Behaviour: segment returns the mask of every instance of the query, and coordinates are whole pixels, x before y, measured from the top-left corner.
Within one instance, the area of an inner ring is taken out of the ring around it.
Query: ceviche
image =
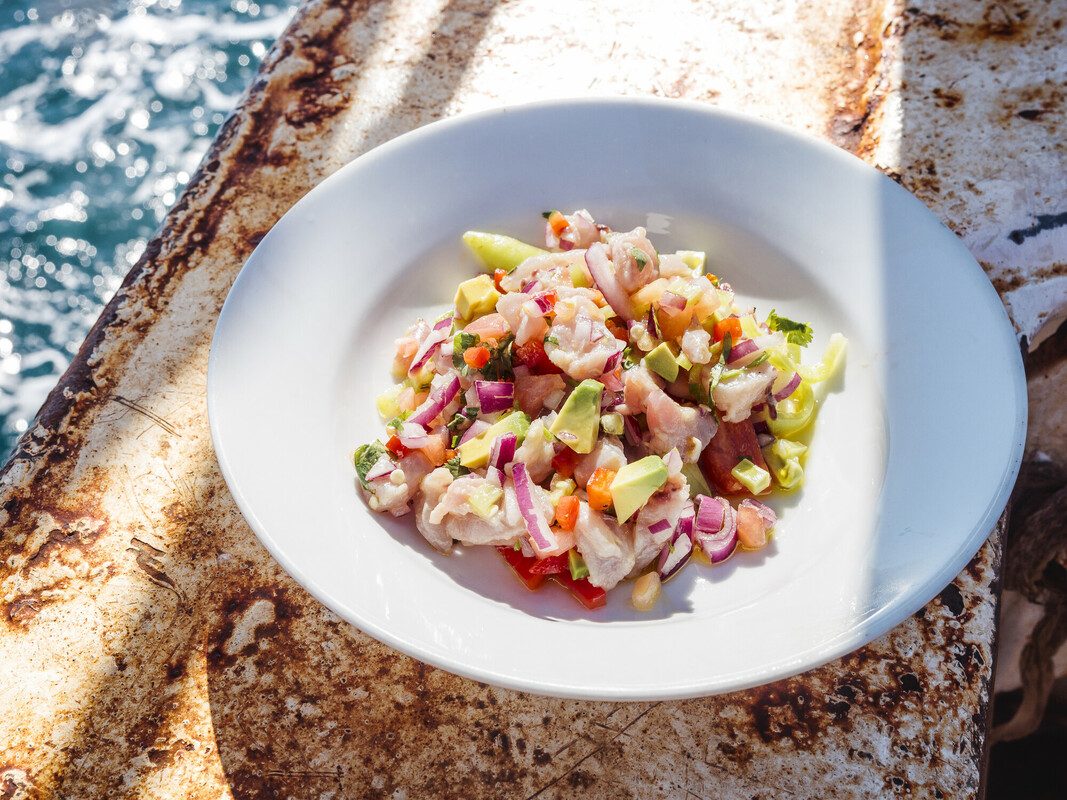
[[[418,319],[396,343],[395,384],[377,399],[385,435],[355,451],[354,462],[362,492],[372,510],[412,516],[427,543],[447,554],[456,544],[494,546],[530,589],[550,579],[562,584],[590,609],[605,604],[606,593],[630,578],[633,605],[643,611],[654,606],[662,584],[692,560],[716,565],[739,550],[764,548],[778,520],[763,500],[771,491],[795,491],[804,482],[805,434],[817,412],[813,385],[832,376],[842,362],[846,339],[835,332],[817,364],[802,364],[801,350],[813,340],[811,327],[770,310],[763,315],[739,305],[729,284],[708,271],[704,252],[659,253],[642,227],[617,232],[584,211],[546,213],[544,248],[501,235],[471,231],[463,238],[483,264],[483,271],[458,286],[451,309],[435,320]]]

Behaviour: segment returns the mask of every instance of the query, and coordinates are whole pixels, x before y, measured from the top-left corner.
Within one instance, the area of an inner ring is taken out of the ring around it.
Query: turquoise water
[[[263,56],[291,18],[296,6],[233,0],[143,0],[119,2],[100,0],[0,0],[0,465],[80,346],[81,341],[192,175],[222,122],[239,100]]]

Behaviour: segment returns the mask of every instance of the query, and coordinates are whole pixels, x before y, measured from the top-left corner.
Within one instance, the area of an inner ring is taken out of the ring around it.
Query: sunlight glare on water
[[[292,17],[296,6],[240,0],[137,0],[122,2],[99,0],[0,0],[0,465],[4,461],[67,365],[107,301],[111,298],[196,169],[221,124],[236,105],[264,55]]]

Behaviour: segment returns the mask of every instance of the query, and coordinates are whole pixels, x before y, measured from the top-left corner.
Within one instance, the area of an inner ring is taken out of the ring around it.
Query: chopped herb
[[[633,351],[631,346],[627,344],[624,348],[621,359],[621,364],[624,371],[635,368],[637,364],[633,357]]]
[[[552,336],[546,336],[543,341],[546,345],[550,343],[558,347],[559,346],[559,342],[557,338]]]
[[[555,210],[549,210],[551,211],[546,211],[542,212],[542,217],[546,220],[550,218],[552,214],[557,213],[557,211]]]
[[[724,335],[722,342],[722,353],[720,359],[720,363],[724,364],[729,361],[732,348],[732,334],[728,330]]]
[[[354,455],[354,463],[360,482],[365,489],[369,489],[369,484],[366,480],[366,476],[374,465],[381,457],[389,452],[385,446],[378,440],[369,444],[364,445],[357,449]]]
[[[478,335],[465,332],[459,332],[453,339],[453,347],[452,362],[454,367],[459,370],[461,375],[467,375],[470,370],[464,359],[464,354],[465,350],[478,344],[481,338]]]
[[[447,468],[454,478],[458,478],[470,472],[470,470],[466,467],[461,465],[460,461],[460,457],[458,454],[451,459],[446,461],[444,465]]]
[[[646,253],[636,246],[631,248],[630,253],[642,269],[648,264],[649,259]]]
[[[500,342],[496,348],[490,351],[490,358],[486,365],[480,370],[485,379],[491,381],[514,380],[514,374],[512,360],[512,346],[515,336],[509,332]]]
[[[813,330],[809,325],[778,316],[772,308],[767,320],[767,324],[770,329],[784,333],[788,342],[802,346],[810,345],[813,335]]]
[[[756,367],[766,361],[770,356],[769,352],[763,351],[757,358],[747,365],[748,368]]]
[[[467,427],[470,422],[477,418],[479,410],[476,406],[468,406],[456,414],[451,421],[447,423],[446,427],[454,433]]]

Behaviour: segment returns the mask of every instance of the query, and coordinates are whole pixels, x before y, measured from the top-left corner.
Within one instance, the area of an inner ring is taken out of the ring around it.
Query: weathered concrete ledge
[[[106,796],[604,797],[978,797],[988,726],[1003,540],[996,530],[966,570],[926,608],[871,645],[815,671],[751,691],[684,702],[617,704],[554,700],[486,687],[404,657],[347,625],[301,590],[259,545],[225,488],[212,451],[204,397],[208,351],[217,314],[242,263],[280,215],[324,177],[367,149],[435,118],[503,103],[589,93],[655,94],[713,103],[785,122],[846,146],[901,181],[972,245],[1011,236],[1034,203],[1011,198],[1009,188],[1038,190],[1039,172],[1020,175],[1014,153],[1025,146],[1041,170],[1063,155],[1033,149],[1033,130],[1062,142],[1063,122],[1048,96],[1020,88],[1042,65],[1030,46],[1056,37],[1020,3],[949,3],[936,14],[917,6],[836,0],[759,9],[741,1],[573,4],[563,16],[550,3],[476,0],[305,2],[159,233],[104,313],[0,476],[0,754],[0,786],[4,797]],[[993,278],[1016,274],[987,248]],[[1019,105],[1011,114],[1001,84],[1012,83]]]

